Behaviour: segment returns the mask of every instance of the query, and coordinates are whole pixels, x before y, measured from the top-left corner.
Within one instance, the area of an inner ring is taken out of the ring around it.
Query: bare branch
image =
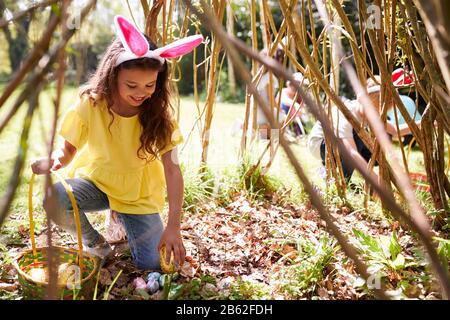
[[[48,25],[41,38],[39,42],[35,44],[34,49],[30,53],[26,59],[21,65],[20,69],[15,72],[12,79],[4,90],[0,98],[0,109],[6,101],[14,91],[21,83],[21,82],[26,75],[36,63],[47,51],[53,34],[57,27],[60,20],[60,15],[53,15],[48,23]],[[1,129],[5,124],[6,126],[7,121],[0,125]]]
[[[33,4],[28,8],[19,12],[15,13],[12,18],[8,19],[4,19],[0,20],[0,28],[2,28],[6,26],[10,23],[21,18],[31,12],[37,9],[42,7],[46,7],[55,3],[62,0],[47,0],[42,2]]]

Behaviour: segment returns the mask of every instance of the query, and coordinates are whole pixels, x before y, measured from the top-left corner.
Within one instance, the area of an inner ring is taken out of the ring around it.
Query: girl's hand
[[[51,171],[55,171],[61,168],[63,166],[62,165],[58,159],[51,158],[49,162],[49,158],[43,158],[35,160],[34,160],[31,165],[32,172],[39,175],[48,173]]]
[[[185,261],[186,251],[181,238],[180,228],[175,226],[168,225],[165,229],[163,233],[158,246],[159,251],[163,245],[166,249],[166,263],[170,264],[171,255],[173,251],[174,263],[177,268],[181,267]]]

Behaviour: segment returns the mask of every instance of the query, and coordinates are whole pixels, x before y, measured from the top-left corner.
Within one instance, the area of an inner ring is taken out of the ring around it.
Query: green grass
[[[215,187],[216,181],[215,177],[207,167],[203,167],[205,171],[201,171],[200,168],[187,168],[182,164],[181,168],[183,173],[184,183],[184,210],[198,213],[200,209],[199,204],[203,202],[208,202],[216,198],[215,191]]]
[[[306,296],[314,296],[318,283],[323,280],[326,273],[326,270],[333,258],[334,254],[337,250],[336,241],[329,238],[325,233],[319,239],[317,243],[313,243],[309,240],[305,239],[300,239],[291,243],[297,246],[296,258],[285,256],[292,264],[284,268],[278,277],[278,290],[283,293],[295,299],[302,298]],[[282,244],[290,243],[287,241]]]

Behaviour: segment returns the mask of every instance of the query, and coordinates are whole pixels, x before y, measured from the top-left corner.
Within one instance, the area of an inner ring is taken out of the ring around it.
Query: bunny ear
[[[140,57],[145,55],[149,50],[149,46],[148,42],[139,30],[136,29],[133,24],[128,21],[125,17],[121,16],[115,16],[114,20],[117,30],[118,35],[122,43],[126,50],[131,52]]]
[[[193,35],[195,36],[190,36],[176,41],[172,43],[161,48],[154,50],[158,55],[163,58],[175,58],[183,55],[191,51],[203,41],[203,35]]]

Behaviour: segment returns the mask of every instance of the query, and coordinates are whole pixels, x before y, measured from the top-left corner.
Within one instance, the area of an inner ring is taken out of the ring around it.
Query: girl
[[[262,75],[257,87],[258,92],[261,97],[273,110],[274,119],[277,119],[277,111],[275,108],[275,98],[279,89],[279,83],[278,78],[267,70],[266,69],[263,75]],[[261,106],[258,105],[256,116],[256,120],[258,128],[259,136],[263,139],[270,139],[271,127],[269,121],[265,115]],[[284,58],[285,53],[283,48],[279,45],[276,50],[272,58],[281,64],[283,64]],[[260,51],[260,54],[265,55],[269,55],[268,49],[265,48]],[[252,119],[254,115],[250,115],[250,119]]]
[[[87,219],[85,212],[103,210],[109,208],[117,213],[126,231],[134,264],[141,269],[160,269],[159,250],[165,245],[168,260],[173,252],[175,266],[184,263],[185,251],[180,232],[180,220],[183,198],[183,180],[178,163],[176,146],[183,141],[176,122],[170,117],[168,66],[165,58],[173,58],[185,54],[202,42],[202,36],[193,36],[178,41],[159,49],[122,16],[116,16],[115,23],[119,37],[109,46],[96,71],[86,86],[81,89],[79,102],[65,114],[58,133],[65,139],[63,147],[53,153],[50,163],[45,159],[39,159],[32,164],[33,173],[40,174],[66,167],[71,161],[68,183],[72,188],[80,213],[83,240],[89,252],[104,259],[112,250],[102,235],[94,229]],[[65,190],[59,182],[53,186],[63,211],[53,221],[71,233],[75,234],[75,225],[71,203]],[[167,226],[165,230],[159,214],[164,206],[165,180],[167,184],[169,209]],[[44,208],[49,211],[50,200],[44,199]]]
[[[303,126],[307,118],[304,112],[303,102],[299,94],[294,102],[297,94],[297,90],[295,87],[290,81],[286,81],[286,85],[280,92],[277,96],[277,100],[280,104],[280,107],[285,114],[288,119],[287,121],[292,123],[288,126],[292,130],[296,137],[307,134]],[[293,74],[294,79],[301,85],[307,87],[309,84],[309,80],[303,76],[299,71]]]

